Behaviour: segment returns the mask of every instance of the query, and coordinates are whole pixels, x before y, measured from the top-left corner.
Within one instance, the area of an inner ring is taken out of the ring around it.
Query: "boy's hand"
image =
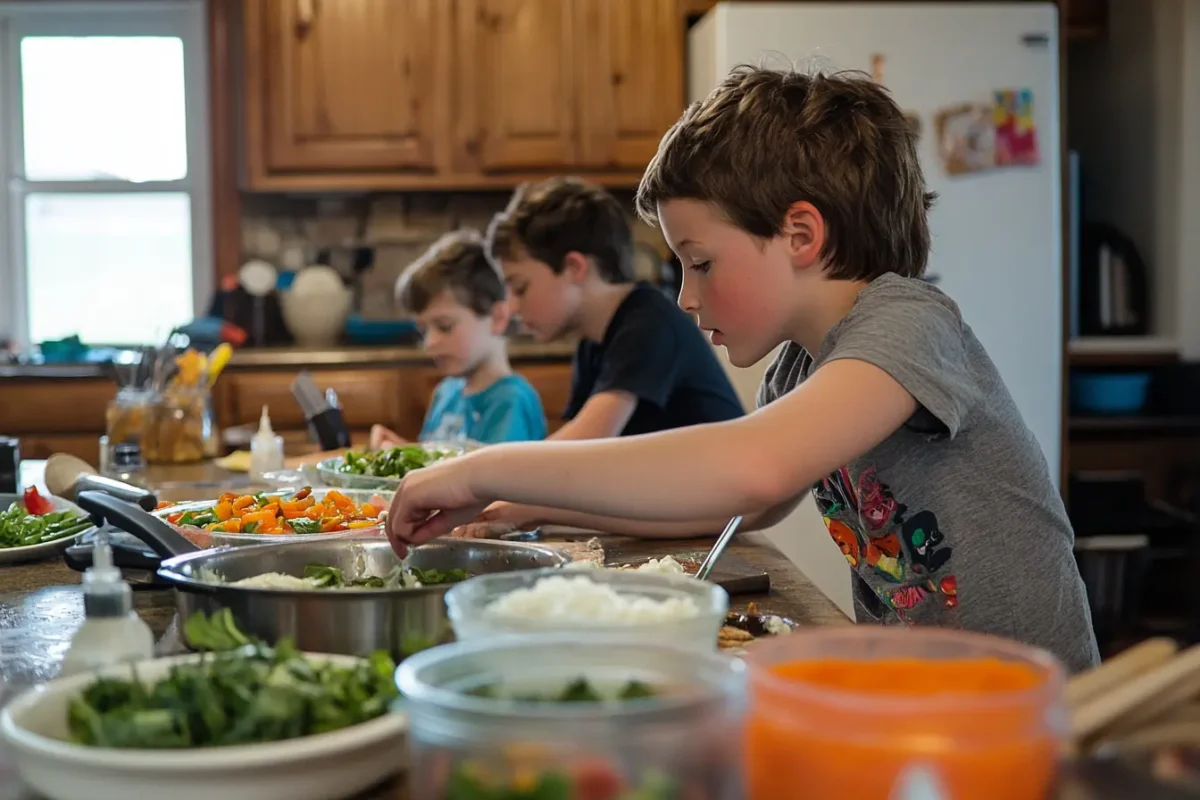
[[[494,539],[518,531],[515,526],[502,522],[496,523],[475,521],[455,528],[450,535],[455,538],[488,539]]]
[[[392,501],[386,525],[388,537],[395,552],[403,558],[410,547],[449,533],[458,526],[474,520],[485,507],[475,496],[470,483],[471,456],[465,455],[410,472],[404,477]]]
[[[369,449],[375,451],[386,448],[402,446],[408,442],[388,428],[378,424],[372,426],[370,433]]]
[[[493,525],[506,525],[514,530],[521,529],[526,526],[535,527],[539,522],[540,515],[536,507],[502,501],[498,501],[486,507],[475,521],[479,523],[489,523]]]

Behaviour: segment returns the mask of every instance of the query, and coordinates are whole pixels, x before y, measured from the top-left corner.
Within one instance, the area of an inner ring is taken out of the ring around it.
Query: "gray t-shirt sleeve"
[[[854,359],[869,363],[885,371],[913,396],[920,406],[944,426],[946,433],[951,439],[961,431],[981,395],[968,364],[962,321],[952,304],[941,302],[927,295],[898,291],[876,293],[867,304],[860,303],[844,321],[829,352],[822,355],[818,365],[841,359]]]

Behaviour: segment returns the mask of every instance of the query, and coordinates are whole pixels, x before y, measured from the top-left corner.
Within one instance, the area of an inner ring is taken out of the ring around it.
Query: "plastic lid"
[[[273,440],[274,434],[268,412],[268,406],[264,405],[261,412],[259,428],[257,434],[260,437],[271,437]]]
[[[107,532],[102,527],[96,534],[93,550],[93,564],[85,570],[82,580],[84,596],[85,616],[91,617],[125,616],[132,608],[132,590],[124,580],[119,570],[113,565],[111,548],[109,544]]]

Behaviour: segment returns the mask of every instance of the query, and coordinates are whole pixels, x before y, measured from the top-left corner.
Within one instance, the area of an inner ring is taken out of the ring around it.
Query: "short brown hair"
[[[714,203],[731,222],[751,235],[764,239],[779,235],[787,209],[796,201],[808,201],[821,212],[827,229],[823,254],[829,275],[835,279],[870,280],[889,272],[917,278],[925,271],[930,245],[927,212],[936,196],[927,190],[916,152],[916,131],[886,89],[861,72],[840,72],[824,75],[739,66],[705,99],[691,105],[664,137],[640,184],[635,201],[639,216],[655,225],[658,205],[662,201],[685,198]]]
[[[482,236],[474,230],[461,230],[446,234],[436,242],[416,261],[406,268],[397,281],[396,296],[399,303],[409,313],[420,314],[444,291],[450,291],[457,301],[479,315],[485,315],[506,296],[503,278],[486,255]]]
[[[628,283],[633,281],[633,241],[630,221],[617,200],[602,188],[576,178],[561,177],[518,188],[505,211],[494,218],[488,230],[488,252],[493,261],[520,257],[521,253],[545,263],[556,273],[561,273],[567,253],[578,252],[593,259],[599,276],[607,283]]]

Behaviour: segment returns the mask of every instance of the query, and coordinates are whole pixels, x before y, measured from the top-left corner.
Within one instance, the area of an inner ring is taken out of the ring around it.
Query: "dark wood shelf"
[[[1068,431],[1072,434],[1105,433],[1187,433],[1200,432],[1200,416],[1165,416],[1140,415],[1136,416],[1071,416],[1068,421]]]

